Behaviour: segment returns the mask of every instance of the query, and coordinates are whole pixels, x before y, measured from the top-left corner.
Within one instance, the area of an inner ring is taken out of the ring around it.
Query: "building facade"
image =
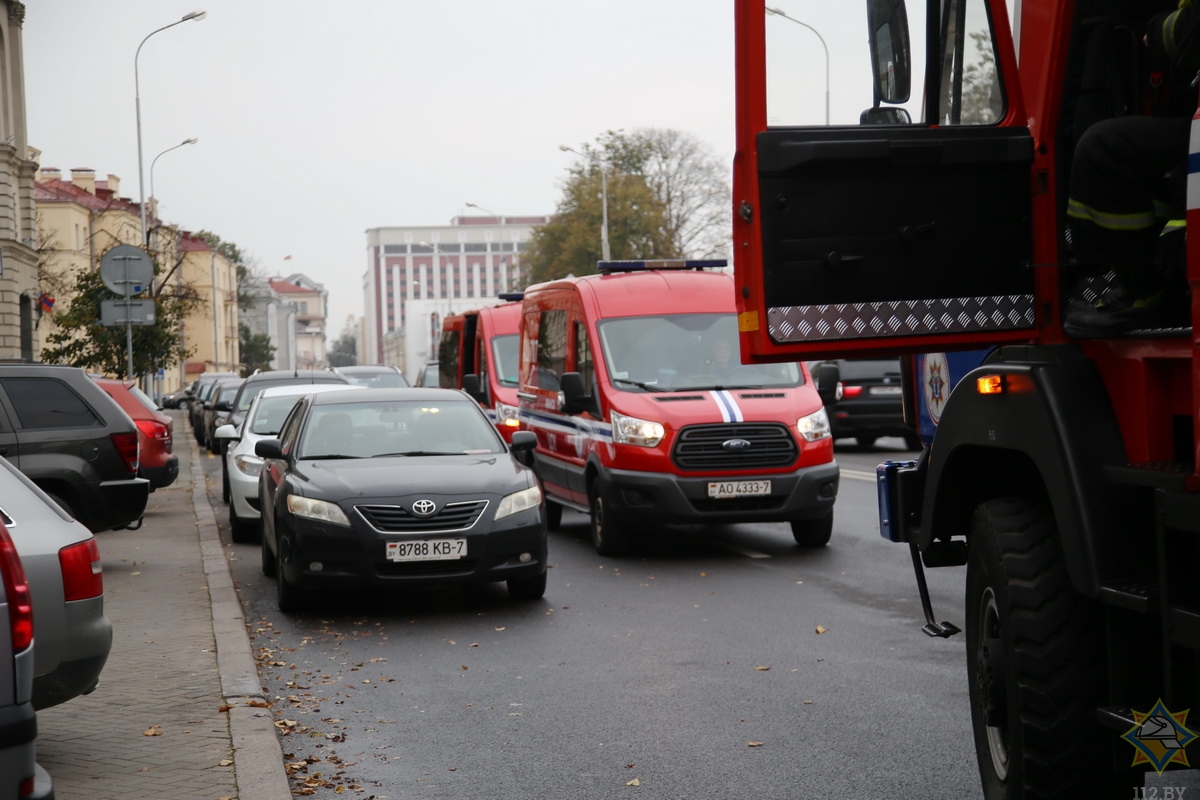
[[[446,315],[496,303],[499,293],[522,290],[521,255],[528,246],[533,228],[551,221],[549,216],[457,216],[446,226],[387,227],[367,229],[367,270],[364,276],[364,334],[359,363],[381,363],[399,367],[413,381],[424,363],[434,359],[441,321]]]
[[[326,367],[326,325],[328,294],[323,285],[297,272],[284,278],[272,278],[268,280],[269,287],[281,304],[294,307],[291,315],[294,346],[292,352],[293,362],[281,368],[313,369]]]

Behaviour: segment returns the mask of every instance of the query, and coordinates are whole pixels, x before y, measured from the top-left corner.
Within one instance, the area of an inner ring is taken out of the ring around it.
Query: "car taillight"
[[[860,395],[863,391],[863,386],[857,386],[843,385],[843,397],[850,398]]]
[[[136,474],[139,467],[139,443],[137,433],[132,432],[128,433],[113,433],[110,438],[131,473]]]
[[[102,566],[97,545],[94,538],[63,548],[58,552],[63,579],[64,599],[70,601],[87,599],[101,596],[103,592]]]
[[[21,562],[6,527],[0,521],[0,576],[3,580],[8,607],[11,638],[14,652],[21,652],[31,644],[33,637],[33,627],[32,604],[29,588]]]

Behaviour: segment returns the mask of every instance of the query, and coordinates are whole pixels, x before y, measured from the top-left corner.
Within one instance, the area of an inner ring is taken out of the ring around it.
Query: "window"
[[[593,393],[594,375],[594,366],[592,353],[587,336],[587,330],[583,323],[576,321],[574,325],[573,350],[573,358],[576,372],[580,374],[583,384],[584,393],[589,395]]]
[[[384,245],[383,250],[384,254],[404,254],[408,252],[408,245]]]
[[[543,311],[539,323],[536,386],[540,388],[555,391],[559,389],[560,378],[564,370],[566,350],[566,311],[559,309]]]
[[[21,426],[28,429],[100,427],[102,423],[92,410],[70,387],[58,380],[37,378],[11,378],[3,381],[3,385],[13,406]]]
[[[439,373],[439,385],[443,388],[457,388],[459,364],[460,333],[456,330],[450,330],[442,333],[438,351]]]

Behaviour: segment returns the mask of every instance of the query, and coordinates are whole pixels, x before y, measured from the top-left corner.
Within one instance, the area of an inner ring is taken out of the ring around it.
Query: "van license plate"
[[[749,496],[762,496],[771,494],[771,481],[746,481],[712,482],[708,483],[708,497],[718,499],[728,499]]]
[[[399,542],[387,542],[386,547],[386,557],[388,561],[399,562],[430,560],[450,560],[463,558],[467,553],[466,538],[457,538],[455,539],[423,540],[414,540]]]

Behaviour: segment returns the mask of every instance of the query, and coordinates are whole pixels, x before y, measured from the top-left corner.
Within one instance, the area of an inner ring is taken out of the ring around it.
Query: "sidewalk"
[[[52,777],[57,800],[129,800],[171,797],[201,800],[288,800],[291,796],[271,710],[250,704],[266,700],[259,682],[242,613],[207,494],[198,449],[184,417],[169,411],[175,418],[175,451],[180,457],[180,475],[174,485],[151,493],[143,527],[136,531],[109,531],[96,536],[104,567],[105,610],[114,627],[114,645],[95,692],[38,712],[38,760]]]

